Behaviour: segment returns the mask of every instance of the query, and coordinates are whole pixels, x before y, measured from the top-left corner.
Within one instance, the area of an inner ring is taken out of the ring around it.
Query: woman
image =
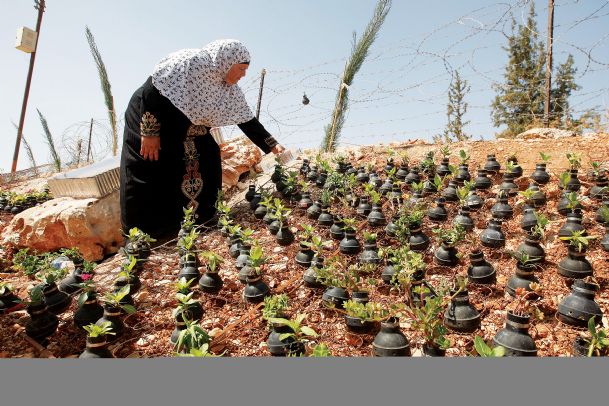
[[[222,184],[220,150],[210,133],[210,128],[236,124],[265,153],[280,153],[284,150],[253,115],[237,82],[245,75],[250,61],[249,53],[243,44],[236,40],[217,40],[200,49],[186,49],[170,54],[156,65],[151,76],[133,95],[125,113],[125,127],[121,160],[121,182],[120,197],[122,226],[124,231],[137,227],[158,239],[168,239],[178,230],[184,207],[193,207],[199,224],[211,223],[215,215],[214,205]]]

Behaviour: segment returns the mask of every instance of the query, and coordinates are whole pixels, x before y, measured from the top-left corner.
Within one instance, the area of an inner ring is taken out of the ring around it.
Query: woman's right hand
[[[141,136],[141,142],[140,155],[146,160],[157,161],[159,157],[160,143],[160,137],[156,136]]]

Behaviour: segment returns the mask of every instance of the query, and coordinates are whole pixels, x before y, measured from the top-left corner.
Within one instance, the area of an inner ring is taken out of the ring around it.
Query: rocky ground
[[[306,288],[301,280],[303,269],[293,262],[299,246],[280,247],[261,221],[257,220],[241,199],[242,193],[233,195],[237,222],[253,229],[269,259],[264,271],[264,278],[273,294],[288,293],[292,314],[307,313],[306,323],[320,334],[310,344],[325,342],[334,356],[370,356],[374,334],[356,334],[346,331],[342,314],[321,305],[321,292]],[[261,318],[260,305],[246,304],[241,297],[243,286],[239,283],[233,259],[228,256],[228,243],[215,229],[202,235],[198,243],[201,250],[212,250],[225,258],[220,274],[226,283],[218,295],[206,295],[196,289],[195,298],[201,302],[205,311],[201,324],[214,337],[212,351],[227,356],[269,356],[265,343],[268,333],[266,322]],[[174,352],[169,340],[174,327],[171,311],[176,306],[173,287],[178,269],[178,258],[174,245],[169,244],[154,251],[141,276],[143,287],[134,297],[138,312],[126,317],[127,332],[111,349],[116,357],[148,357],[171,356]],[[535,339],[539,356],[571,356],[573,339],[582,331],[559,322],[555,317],[558,304],[570,291],[567,282],[555,272],[557,264],[567,253],[566,245],[555,237],[565,219],[555,211],[558,197],[557,178],[553,175],[552,184],[543,188],[550,201],[541,211],[550,219],[545,248],[548,260],[538,275],[544,292],[537,304],[545,318],[532,323],[530,334]],[[553,157],[549,168],[556,176],[566,165],[565,152],[573,151],[584,155],[584,169],[593,161],[609,161],[609,135],[603,134],[592,137],[571,137],[567,138],[458,143],[451,145],[455,162],[459,148],[467,149],[471,155],[470,168],[483,164],[487,153],[495,153],[502,164],[506,154],[515,153],[524,168],[525,177],[532,172],[541,151]],[[448,334],[451,344],[446,356],[466,356],[473,352],[473,336],[478,335],[489,341],[504,325],[506,309],[513,307],[513,299],[505,294],[504,285],[515,270],[515,261],[506,253],[522,242],[524,234],[519,225],[522,213],[520,206],[514,204],[515,217],[504,224],[504,231],[508,237],[506,249],[496,253],[484,248],[485,256],[497,269],[497,284],[493,288],[470,286],[470,301],[482,312],[482,328],[473,334]],[[0,357],[74,357],[84,350],[85,335],[72,324],[72,314],[76,307],[75,301],[69,310],[62,315],[59,328],[44,349],[26,338],[23,330],[28,317],[24,310],[0,316]],[[605,314],[609,311],[609,255],[595,242],[587,255],[595,271],[595,277],[601,288],[595,299]],[[388,155],[386,145],[343,150],[355,166],[371,163],[381,169]],[[439,267],[432,262],[434,245],[426,252],[427,279],[435,286],[444,278],[452,279],[456,275],[465,275],[468,263],[465,259],[455,268]],[[100,291],[109,290],[121,260],[118,255],[107,258],[96,268],[94,280]],[[34,282],[18,272],[14,272],[5,264],[0,277],[14,285],[19,296],[24,298]],[[387,303],[404,301],[404,294],[380,284],[371,288],[370,300]],[[584,224],[591,235],[603,236],[606,231],[592,219],[598,204],[584,197]],[[405,149],[415,162],[429,150],[437,150],[437,146],[410,143],[389,146],[397,151]],[[415,355],[420,355],[422,336],[411,329],[408,320],[402,320],[401,328],[410,339]],[[490,216],[489,210],[495,200],[489,198],[484,208],[474,215],[476,225],[475,234],[480,234]],[[313,223],[295,208],[290,223],[298,230],[302,224]],[[379,246],[395,245],[393,241],[380,232]],[[3,213],[0,217],[0,231],[12,217]],[[360,222],[358,237],[363,230],[373,230],[364,222]],[[525,178],[518,181],[522,191],[529,184]],[[425,221],[424,231],[431,236],[431,224]],[[328,230],[320,228],[320,234],[330,241]],[[465,255],[470,248],[463,244],[459,248]],[[385,216],[390,217],[392,208],[385,206]],[[338,242],[333,240],[333,252],[338,250]],[[449,208],[452,217],[456,212],[454,205]],[[5,251],[5,259],[10,259],[11,251]],[[373,277],[379,279],[382,266]],[[584,184],[584,195],[588,185]]]

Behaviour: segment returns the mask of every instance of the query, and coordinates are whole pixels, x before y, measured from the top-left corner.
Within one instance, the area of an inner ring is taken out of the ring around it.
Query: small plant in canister
[[[223,285],[223,281],[219,274],[219,269],[220,265],[223,261],[222,257],[212,251],[205,251],[200,255],[204,258],[205,264],[205,271],[199,280],[199,287],[203,292],[213,294],[221,290]]]
[[[377,234],[364,231],[364,249],[359,257],[359,261],[365,264],[369,263],[374,264],[380,264],[381,259],[378,253],[377,240]]]
[[[318,335],[316,331],[309,327],[302,324],[306,317],[306,314],[298,314],[295,318],[290,320],[283,318],[272,318],[268,319],[269,322],[278,325],[284,325],[288,327],[289,331],[280,335],[279,338],[280,341],[289,340],[291,341],[286,355],[291,356],[300,356],[306,353],[305,342],[308,341],[306,337],[317,337]]]
[[[92,275],[87,275],[83,274],[83,282],[79,285],[82,291],[77,300],[78,304],[78,308],[75,312],[73,318],[74,324],[80,328],[84,328],[84,326],[94,323],[103,316],[103,308],[97,299],[97,293],[92,279]]]
[[[177,353],[188,353],[193,349],[209,348],[208,347],[211,341],[209,334],[199,324],[185,319],[185,328],[180,331],[175,344],[174,349]]]
[[[423,306],[407,307],[409,313],[413,320],[412,327],[416,330],[420,331],[424,336],[425,342],[423,347],[423,351],[426,356],[444,356],[447,348],[451,345],[450,341],[446,336],[447,330],[443,323],[443,319],[442,315],[446,304],[443,290],[439,290],[437,296],[431,296],[427,298]]]
[[[381,195],[377,192],[371,189],[370,194],[370,198],[372,203],[372,207],[371,211],[368,215],[367,219],[369,224],[374,227],[379,226],[385,226],[387,223],[386,218],[382,211],[382,208],[380,203],[381,199]]]
[[[330,307],[342,308],[344,302],[350,299],[348,288],[351,283],[351,276],[346,272],[345,265],[336,257],[331,257],[324,265],[323,267],[317,269],[317,281],[327,287],[322,296],[323,303]]]
[[[4,281],[0,281],[0,314],[6,314],[23,308],[23,304],[17,295],[13,291],[12,285]]]
[[[511,254],[517,259],[515,273],[508,280],[505,287],[505,292],[515,298],[517,289],[523,289],[531,294],[530,297],[535,297],[535,293],[539,286],[539,279],[534,275],[534,271],[538,266],[537,262],[529,258],[528,254],[522,252]]]
[[[242,272],[245,279],[246,285],[243,291],[243,297],[247,302],[254,303],[258,303],[264,300],[264,297],[268,295],[270,290],[269,286],[262,280],[262,274],[261,267],[266,262],[266,258],[264,257],[262,248],[257,244],[252,247],[250,251],[250,265],[243,268],[240,273],[240,278]]]
[[[294,241],[295,237],[293,233],[289,228],[288,219],[292,211],[286,207],[281,201],[280,199],[276,198],[274,200],[274,210],[273,215],[277,222],[277,231],[275,234],[276,239],[278,244],[284,246],[288,246]]]
[[[505,354],[505,348],[501,346],[496,346],[492,347],[485,342],[480,336],[475,336],[474,341],[474,348],[478,356],[483,357],[503,357]]]
[[[302,232],[300,234],[300,249],[295,257],[295,262],[299,265],[307,269],[311,264],[312,259],[315,254],[308,243],[310,243],[312,239],[314,231],[315,231],[314,227],[308,224],[304,224]]]
[[[42,283],[43,288],[43,292],[45,299],[45,303],[51,313],[58,315],[66,311],[70,306],[72,302],[72,297],[64,292],[59,290],[56,282],[62,279],[66,272],[66,269],[54,269],[47,264],[45,268],[40,273],[38,276]]]
[[[83,326],[84,330],[87,332],[86,347],[85,351],[78,358],[114,358],[108,348],[108,343],[106,337],[108,335],[115,335],[110,322],[104,322],[99,325],[95,324],[90,324]]]
[[[558,319],[564,323],[577,327],[587,327],[587,321],[592,317],[597,324],[601,324],[603,315],[602,311],[598,304],[594,301],[596,292],[601,289],[598,283],[593,277],[585,277],[587,278],[575,280],[571,287],[571,293],[564,298],[558,305],[558,310],[557,315]]]
[[[267,321],[270,332],[266,342],[269,352],[274,356],[285,356],[289,351],[290,347],[295,340],[291,337],[285,338],[281,341],[280,336],[283,334],[291,331],[288,327],[283,324],[275,324],[268,321],[273,318],[287,318],[287,311],[289,308],[289,302],[287,294],[281,294],[279,295],[272,295],[264,297],[264,304],[262,310],[262,316]]]
[[[128,259],[128,263],[126,262],[122,264],[121,269],[117,276],[117,280],[124,282],[121,286],[126,284],[130,286],[130,294],[132,295],[138,292],[142,285],[141,281],[135,271],[135,267],[137,263],[138,259],[131,255]]]
[[[558,265],[558,274],[567,278],[580,279],[593,275],[593,269],[591,264],[586,257],[586,251],[588,246],[591,241],[597,238],[596,236],[584,236],[585,231],[573,231],[570,236],[564,236],[560,237],[561,240],[569,242],[568,252],[568,256],[560,261]]]
[[[136,312],[136,308],[132,305],[126,304],[123,303],[124,299],[129,293],[129,285],[126,285],[117,292],[106,292],[102,300],[104,303],[104,311],[103,315],[95,324],[100,325],[105,322],[110,322],[112,327],[112,331],[116,333],[113,339],[119,339],[124,333],[125,326],[121,317],[122,314],[131,314]]]
[[[467,279],[457,276],[456,279],[456,285],[451,291],[451,300],[444,313],[444,323],[449,329],[464,333],[470,333],[480,328],[481,322],[480,312],[470,303],[466,285]]]
[[[531,313],[533,310],[529,297],[532,293],[526,291],[523,287],[516,290],[516,304],[513,310],[508,310],[506,317],[506,324],[504,328],[498,331],[493,340],[494,344],[504,347],[506,356],[537,356],[537,348],[535,342],[529,334],[528,330],[530,325]]]
[[[49,311],[45,301],[42,285],[38,285],[29,292],[29,299],[25,302],[27,306],[27,311],[30,316],[30,320],[26,323],[25,330],[26,334],[41,344],[45,344],[48,337],[56,331],[59,323],[58,317]]]
[[[443,229],[437,228],[432,230],[433,232],[438,238],[441,244],[436,250],[434,254],[434,260],[439,265],[452,267],[457,265],[459,261],[458,251],[454,246],[464,239],[465,235],[465,230],[459,225],[455,225],[449,229]]]
[[[125,235],[128,241],[125,247],[126,254],[135,256],[143,261],[147,260],[151,252],[151,243],[156,242],[156,240],[146,233],[136,227],[130,229],[128,234]]]
[[[352,218],[343,218],[342,221],[343,225],[344,237],[339,244],[339,249],[340,253],[347,255],[355,255],[361,251],[361,245],[357,239],[356,234],[356,225],[357,221]]]
[[[345,315],[345,322],[348,329],[354,332],[361,333],[369,332],[374,329],[379,322],[387,318],[388,314],[388,310],[384,309],[381,303],[373,302],[367,302],[365,303],[357,302],[351,299],[344,303]]]
[[[574,351],[574,356],[585,356],[589,357],[596,356],[607,356],[609,353],[609,332],[604,328],[597,328],[595,318],[591,317],[588,322],[587,327],[588,327],[589,337],[581,335],[577,337],[573,345]]]

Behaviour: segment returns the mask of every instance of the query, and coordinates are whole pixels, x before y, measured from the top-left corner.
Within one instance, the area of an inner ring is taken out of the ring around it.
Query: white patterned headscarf
[[[225,39],[212,42],[201,49],[184,49],[173,53],[164,58],[155,66],[152,76],[152,82],[162,95],[168,98],[172,104],[184,113],[193,124],[211,127],[217,127],[244,123],[252,119],[253,115],[240,88],[236,85],[229,85],[223,81],[229,70],[234,64],[250,62],[249,52],[239,40]]]

